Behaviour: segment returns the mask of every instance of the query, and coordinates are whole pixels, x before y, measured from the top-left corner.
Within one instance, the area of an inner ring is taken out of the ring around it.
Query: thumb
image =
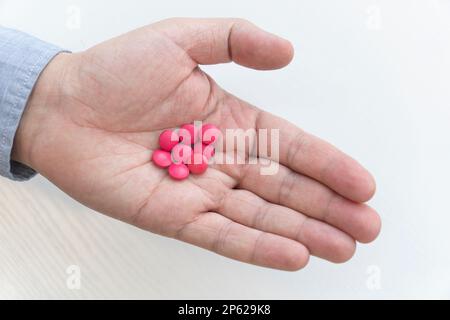
[[[168,37],[184,50],[197,64],[212,64],[223,63],[233,61],[243,66],[255,69],[264,70],[277,69],[285,66],[293,59],[293,48],[290,42],[277,36],[262,30],[246,20],[225,18],[211,19],[179,18],[172,18],[157,23],[151,26],[152,29],[163,34]]]

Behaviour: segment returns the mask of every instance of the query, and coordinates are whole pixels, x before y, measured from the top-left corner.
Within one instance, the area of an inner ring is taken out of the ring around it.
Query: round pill
[[[170,176],[174,179],[178,180],[182,180],[188,177],[189,175],[189,170],[187,166],[185,164],[181,163],[177,164],[174,163],[170,165],[168,171]]]
[[[164,168],[169,166],[172,164],[171,155],[169,152],[163,150],[157,149],[159,150],[154,150],[152,156],[152,161],[158,166],[162,168]]]
[[[192,124],[185,124],[180,127],[180,128],[178,133],[180,137],[180,142],[182,142],[185,144],[189,145],[193,144],[197,142],[199,138],[198,129]]]
[[[208,166],[208,159],[203,154],[199,153],[193,153],[191,157],[191,161],[190,162],[187,166],[190,172],[194,174],[201,174],[205,172],[207,170]]]
[[[162,132],[159,137],[159,142],[160,148],[166,151],[171,151],[173,147],[179,143],[179,137],[177,133],[169,129],[167,129]]]
[[[179,143],[173,147],[171,154],[173,163],[186,163],[190,161],[191,156],[193,152],[191,147],[182,143]]]
[[[211,124],[206,124],[202,126],[202,142],[207,145],[214,143],[220,139],[221,135],[221,131],[215,126]]]
[[[200,142],[198,142],[194,145],[193,149],[194,153],[198,153],[200,152],[205,156],[206,156],[208,160],[212,158],[213,157],[215,153],[215,149],[213,145],[211,144],[207,145]]]

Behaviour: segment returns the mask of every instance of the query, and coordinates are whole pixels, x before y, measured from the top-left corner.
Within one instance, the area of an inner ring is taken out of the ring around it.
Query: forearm
[[[15,136],[11,156],[12,160],[26,165],[36,170],[36,158],[40,158],[37,150],[44,144],[50,142],[51,137],[46,137],[45,133],[49,131],[52,127],[51,123],[55,121],[54,117],[58,115],[55,109],[62,105],[63,95],[62,85],[64,76],[65,62],[70,54],[66,53],[58,53],[51,61],[42,72],[37,81],[29,97],[18,127]]]
[[[15,133],[22,132],[18,128],[28,102],[38,79],[44,69],[57,53],[61,52],[61,49],[57,47],[25,34],[14,30],[4,28],[0,28],[0,175],[16,180],[27,180],[35,174],[35,171],[21,163],[27,164],[27,156],[25,150],[27,147],[23,139],[19,138]],[[37,125],[38,119],[32,121]],[[37,92],[42,90],[34,90]],[[33,134],[29,134],[30,138]],[[30,139],[27,143],[31,143]]]

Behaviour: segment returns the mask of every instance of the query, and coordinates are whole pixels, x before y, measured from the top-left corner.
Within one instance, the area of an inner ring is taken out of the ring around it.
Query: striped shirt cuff
[[[62,49],[21,32],[0,27],[0,175],[13,180],[20,181],[28,180],[36,174],[34,170],[20,163],[11,160],[11,153],[16,132],[24,110],[27,104],[28,99],[39,76],[44,69],[54,56],[63,51]]]

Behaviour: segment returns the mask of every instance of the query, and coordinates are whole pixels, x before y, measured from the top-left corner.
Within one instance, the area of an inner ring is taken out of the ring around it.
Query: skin
[[[356,241],[366,243],[375,239],[380,230],[380,219],[376,212],[364,203],[372,197],[375,191],[374,179],[360,164],[331,145],[284,120],[255,107],[220,88],[198,65],[232,62],[262,71],[286,66],[293,59],[293,47],[288,41],[261,30],[249,22],[238,19],[177,19],[166,20],[135,30],[79,53],[57,55],[42,73],[30,98],[14,142],[13,159],[32,167],[72,197],[90,208],[152,232],[184,241],[236,260],[283,270],[298,270],[306,265],[311,254],[335,262],[345,262],[354,254]],[[156,167],[151,161],[152,150],[158,148],[158,136],[162,129],[175,127],[196,120],[214,124],[223,131],[227,128],[280,129],[280,169],[276,175],[259,175],[259,165],[225,164],[211,166],[204,175],[190,177],[182,182],[171,180],[166,171]]]

